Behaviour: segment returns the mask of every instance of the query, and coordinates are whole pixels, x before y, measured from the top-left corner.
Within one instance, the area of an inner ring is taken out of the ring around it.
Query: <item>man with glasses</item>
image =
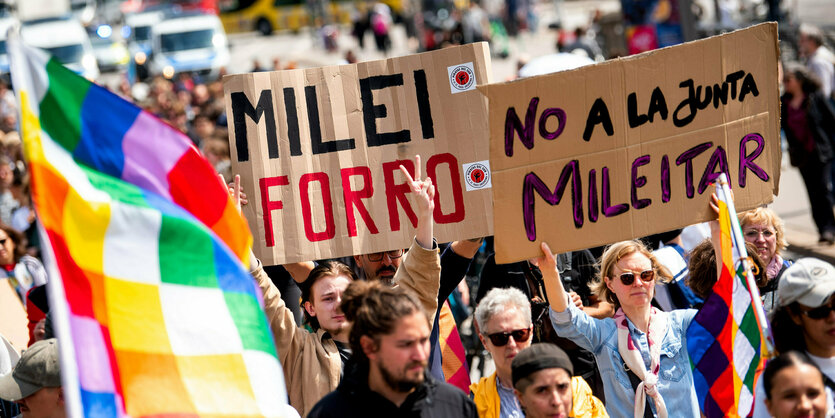
[[[354,256],[355,263],[362,268],[365,275],[366,280],[373,281],[378,280],[390,286],[394,286],[394,276],[401,263],[401,259],[404,254],[404,249],[398,249],[389,251]]]
[[[511,374],[511,362],[517,354],[531,344],[532,329],[531,308],[527,297],[517,288],[494,288],[487,293],[476,308],[475,317],[479,333],[479,338],[494,360],[496,370],[491,376],[483,378],[469,387],[480,417],[524,417],[525,415],[514,392]]]

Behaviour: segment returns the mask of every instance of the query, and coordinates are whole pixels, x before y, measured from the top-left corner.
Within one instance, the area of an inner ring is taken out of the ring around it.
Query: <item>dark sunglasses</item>
[[[813,309],[807,310],[800,309],[802,313],[811,319],[817,320],[827,318],[830,314],[831,311],[835,311],[835,303],[830,302],[830,304],[821,306]]]
[[[631,272],[626,272],[619,275],[620,279],[624,285],[628,286],[633,284],[635,280],[635,273]],[[654,279],[655,273],[654,269],[650,269],[642,271],[638,274],[640,278],[643,282],[650,282]]]
[[[3,238],[5,239],[0,239],[0,245],[5,245],[5,243],[10,239],[8,238]]]
[[[503,332],[499,333],[489,334],[488,337],[493,345],[498,347],[505,346],[509,342],[509,338],[512,336],[515,342],[523,342],[528,340],[531,334],[531,328],[522,329],[516,330],[509,332]]]

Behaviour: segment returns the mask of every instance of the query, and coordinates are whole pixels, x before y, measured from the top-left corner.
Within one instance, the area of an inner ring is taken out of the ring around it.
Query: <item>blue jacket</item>
[[[606,395],[606,408],[609,415],[615,417],[633,417],[635,391],[632,387],[624,366],[624,362],[618,351],[617,334],[617,327],[613,318],[597,319],[588,316],[571,303],[565,312],[550,311],[551,320],[557,333],[562,337],[570,339],[578,345],[594,354],[603,382]],[[669,417],[700,417],[699,405],[694,385],[689,356],[686,346],[686,331],[697,311],[692,309],[656,313],[668,316],[669,327],[662,341],[658,389],[665,402]]]

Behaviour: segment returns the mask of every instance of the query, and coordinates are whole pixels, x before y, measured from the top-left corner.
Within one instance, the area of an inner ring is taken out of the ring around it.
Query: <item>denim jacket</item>
[[[606,399],[606,408],[609,415],[615,417],[633,417],[635,391],[632,387],[624,366],[624,362],[618,350],[617,326],[612,318],[596,319],[589,316],[569,302],[567,311],[561,312],[550,311],[551,320],[558,335],[571,340],[581,347],[593,353],[603,380]],[[700,417],[699,405],[694,385],[689,356],[686,346],[685,333],[697,311],[692,309],[667,312],[658,312],[657,315],[668,315],[669,327],[662,341],[658,388],[665,402],[669,417]]]

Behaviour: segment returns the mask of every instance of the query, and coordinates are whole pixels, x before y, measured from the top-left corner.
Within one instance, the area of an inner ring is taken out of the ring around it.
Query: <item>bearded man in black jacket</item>
[[[435,380],[426,372],[430,349],[430,323],[419,302],[411,295],[399,288],[392,288],[377,282],[358,281],[351,284],[342,295],[342,310],[348,321],[353,323],[349,338],[353,353],[350,364],[346,365],[345,374],[337,389],[324,397],[310,412],[309,417],[478,417],[475,405],[462,391],[449,384]]]

